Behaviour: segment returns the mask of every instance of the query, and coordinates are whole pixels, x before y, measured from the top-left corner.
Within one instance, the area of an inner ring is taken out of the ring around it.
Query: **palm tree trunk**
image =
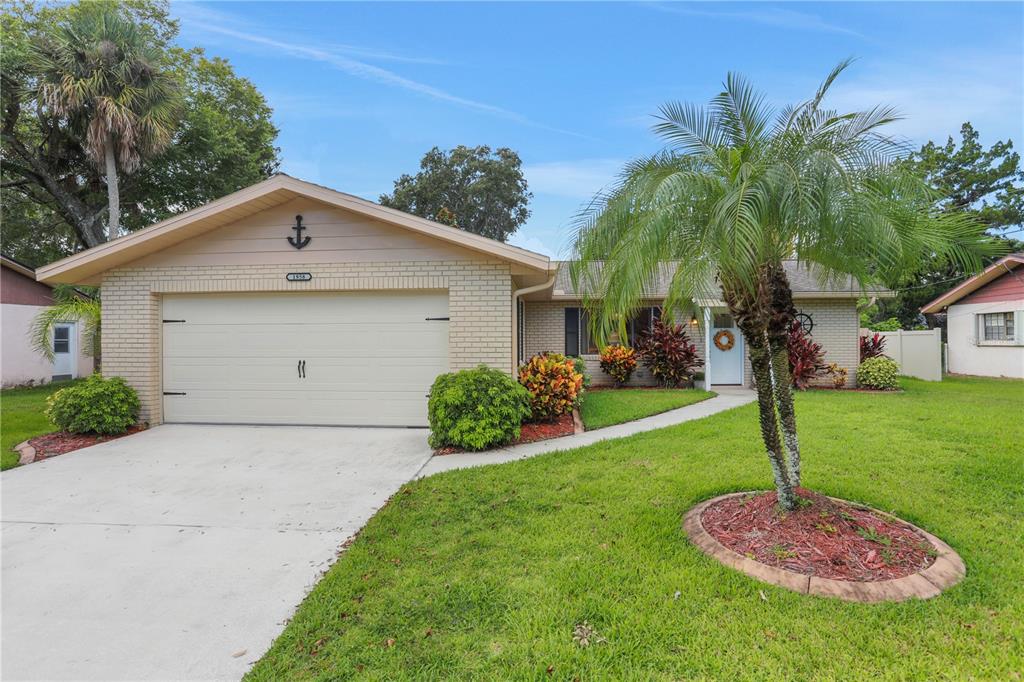
[[[779,426],[776,410],[776,399],[771,374],[771,360],[768,347],[763,344],[753,345],[748,338],[748,345],[758,402],[762,438],[770,461],[780,506],[787,510],[795,510],[795,486],[783,453],[783,446],[779,431]]]
[[[105,162],[106,182],[108,194],[108,217],[107,240],[111,241],[117,238],[119,234],[120,221],[119,190],[113,136],[108,133],[105,148]]]
[[[788,347],[777,342],[771,345],[771,355],[772,371],[774,382],[773,388],[779,415],[783,439],[786,451],[790,479],[794,488],[801,486],[801,463],[791,379],[790,379]]]

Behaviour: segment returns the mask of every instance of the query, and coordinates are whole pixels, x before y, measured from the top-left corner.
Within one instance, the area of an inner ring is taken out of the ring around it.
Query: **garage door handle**
[[[306,366],[305,360],[301,360],[301,374],[302,378],[306,378],[305,364]]]

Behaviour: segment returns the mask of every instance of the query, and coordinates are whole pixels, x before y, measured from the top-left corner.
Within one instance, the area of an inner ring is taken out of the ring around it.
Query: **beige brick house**
[[[597,369],[586,318],[562,264],[541,255],[390,209],[359,198],[280,174],[209,204],[39,269],[36,278],[45,282],[102,285],[104,374],[123,377],[139,391],[143,419],[151,424],[166,422],[419,426],[426,425],[426,394],[437,373],[484,364],[512,372],[519,361],[537,352],[553,351],[584,355]],[[826,348],[828,359],[853,370],[857,365],[858,323],[855,300],[862,293],[853,286],[821,292],[795,265],[790,273],[799,307],[814,322],[814,338]],[[750,374],[740,336],[720,302],[709,301],[689,319],[712,384],[749,384]],[[734,334],[736,346],[728,352],[715,349],[710,339],[722,329]],[[659,293],[653,291],[650,310],[629,325],[633,334],[656,315]]]

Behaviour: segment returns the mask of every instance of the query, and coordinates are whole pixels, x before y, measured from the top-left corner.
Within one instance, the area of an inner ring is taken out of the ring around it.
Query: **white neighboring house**
[[[2,275],[0,282],[0,371],[3,387],[47,383],[54,380],[70,379],[91,374],[93,370],[93,358],[85,354],[80,322],[70,321],[55,325],[53,342],[54,362],[49,361],[32,348],[29,333],[33,321],[38,313],[53,304],[52,287],[36,281],[34,269],[6,256],[0,256]]]
[[[928,314],[945,313],[947,317],[948,371],[952,373],[999,377],[1024,378],[1024,252],[1008,255],[923,307],[922,312]]]

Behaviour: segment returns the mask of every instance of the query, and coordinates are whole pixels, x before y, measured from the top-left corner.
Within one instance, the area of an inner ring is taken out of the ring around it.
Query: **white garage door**
[[[163,300],[163,367],[164,421],[180,422],[329,425],[427,426],[427,394],[436,375],[448,371],[448,303],[447,292],[407,292],[203,295],[166,295]]]

